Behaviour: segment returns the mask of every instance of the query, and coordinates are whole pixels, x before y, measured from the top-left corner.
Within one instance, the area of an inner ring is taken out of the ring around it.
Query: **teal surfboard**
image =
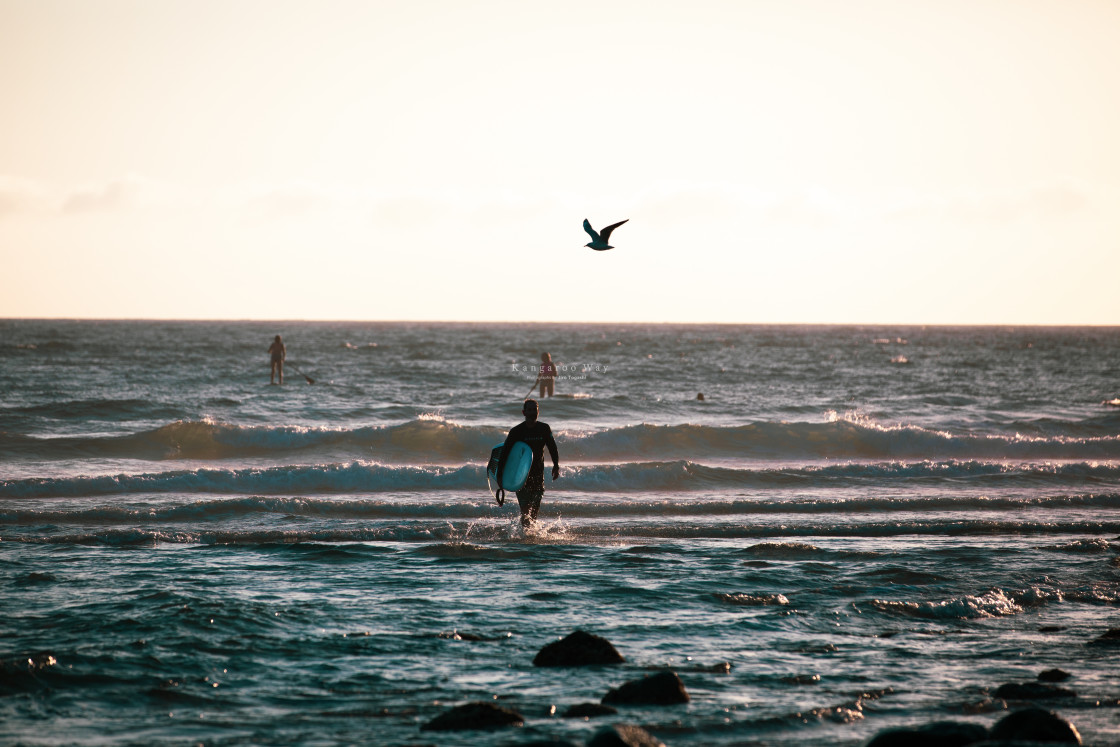
[[[515,491],[522,488],[527,478],[532,461],[532,451],[526,443],[518,441],[512,445],[503,473],[501,487],[497,483],[497,473],[498,463],[504,443],[500,443],[493,447],[487,467],[487,482],[492,494],[500,488],[506,491]]]

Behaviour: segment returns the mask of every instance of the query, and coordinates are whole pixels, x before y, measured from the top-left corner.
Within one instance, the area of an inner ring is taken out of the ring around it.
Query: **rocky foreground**
[[[869,741],[865,747],[1030,747],[1034,745],[1081,744],[1081,738],[1075,726],[1052,710],[1032,705],[1013,711],[989,727],[974,722],[942,721],[922,725],[883,730]],[[677,672],[664,670],[639,679],[627,681],[605,693],[599,703],[581,703],[570,706],[561,715],[566,718],[594,718],[617,715],[616,705],[667,706],[689,702],[690,697]],[[545,646],[534,659],[534,665],[544,667],[615,666],[626,659],[604,638],[578,630],[568,636]],[[423,731],[489,730],[524,725],[525,718],[515,710],[495,703],[473,702],[452,708],[422,726]],[[1008,683],[996,688],[993,697],[1014,703],[1045,702],[1077,697],[1075,692],[1056,683],[1070,678],[1067,673],[1054,669],[1040,673],[1036,682]],[[626,723],[613,723],[598,730],[584,747],[665,747],[663,743],[640,726]],[[731,666],[722,664],[709,671],[727,671]],[[1102,639],[1113,634],[1120,641],[1120,631],[1109,631]],[[553,747],[563,747],[567,742],[548,742]]]

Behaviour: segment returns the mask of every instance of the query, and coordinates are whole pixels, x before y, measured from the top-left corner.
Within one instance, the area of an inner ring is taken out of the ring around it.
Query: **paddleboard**
[[[1114,407],[1120,407],[1120,398],[1115,398],[1115,399],[1104,401],[1103,404]]]
[[[509,453],[502,477],[502,486],[497,485],[497,472],[498,464],[504,443],[500,443],[493,447],[487,467],[487,482],[492,494],[500,488],[506,491],[515,491],[522,488],[527,478],[532,461],[532,451],[526,443],[520,441],[513,444]]]

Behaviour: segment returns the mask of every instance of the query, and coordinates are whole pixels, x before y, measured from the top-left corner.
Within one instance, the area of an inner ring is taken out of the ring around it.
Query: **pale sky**
[[[1120,324],[1120,3],[1109,0],[699,0],[614,2],[253,0],[0,0],[0,317],[870,323]],[[597,228],[628,218],[604,253],[585,248],[584,217]]]

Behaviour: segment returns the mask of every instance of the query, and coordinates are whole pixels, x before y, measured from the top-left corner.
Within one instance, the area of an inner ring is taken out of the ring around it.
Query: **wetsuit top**
[[[511,429],[506,439],[501,452],[496,473],[497,482],[500,486],[505,465],[512,446],[519,441],[524,441],[531,449],[533,457],[529,473],[530,477],[543,478],[544,463],[543,458],[543,450],[547,446],[554,466],[559,464],[557,447],[548,424],[540,421],[531,423],[524,421]]]
[[[539,380],[548,380],[555,379],[557,375],[557,369],[554,363],[550,362],[541,364],[539,368]]]

